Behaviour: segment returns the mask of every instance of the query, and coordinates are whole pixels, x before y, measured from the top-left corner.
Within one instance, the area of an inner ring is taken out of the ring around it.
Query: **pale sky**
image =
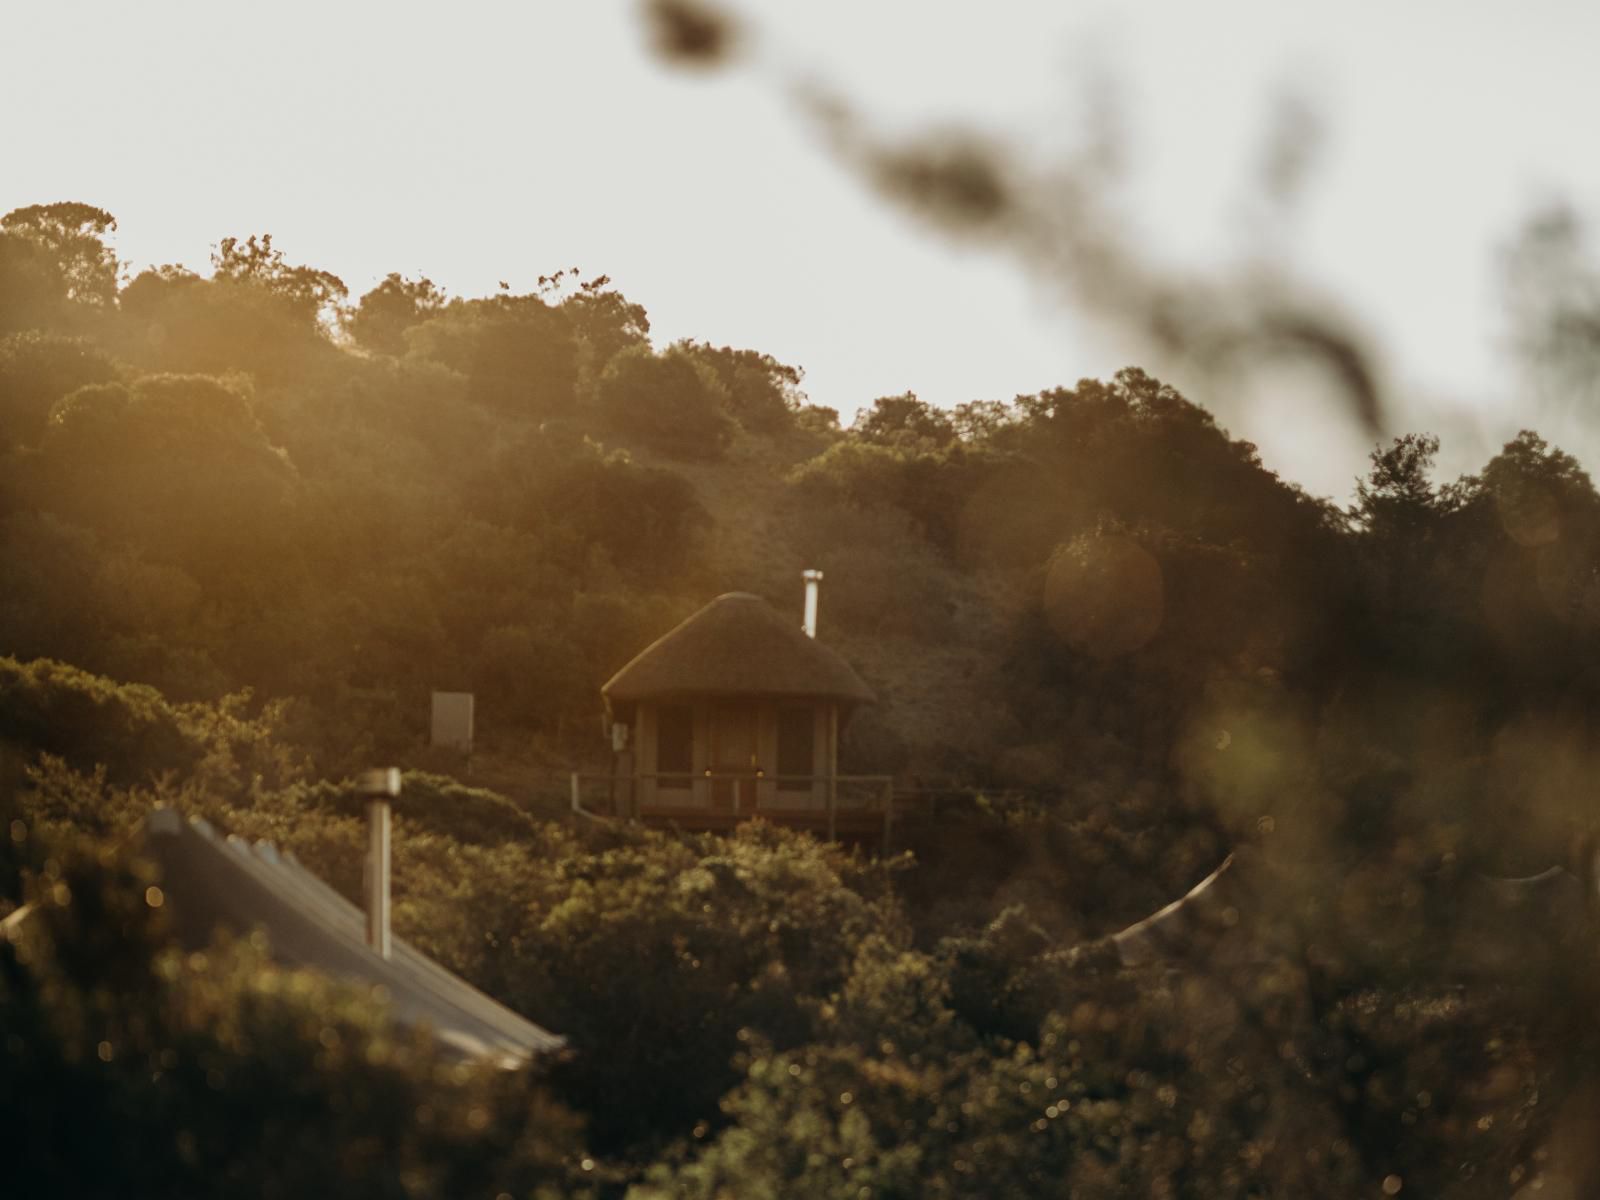
[[[829,155],[789,96],[794,83],[817,80],[853,100],[876,125],[901,131],[973,123],[1040,161],[1077,144],[1086,94],[1109,84],[1129,138],[1124,224],[1177,269],[1206,274],[1262,248],[1251,175],[1275,100],[1291,89],[1318,108],[1325,134],[1296,223],[1276,242],[1294,274],[1335,297],[1379,337],[1407,424],[1445,434],[1447,471],[1477,467],[1490,447],[1530,424],[1600,467],[1600,427],[1528,405],[1505,358],[1495,253],[1533,206],[1558,198],[1600,217],[1600,159],[1593,142],[1600,106],[1600,7],[1575,1],[1348,3],[1322,8],[1242,0],[1096,3],[729,2],[753,32],[745,61],[705,76],[672,70],[650,56],[636,5],[619,0],[554,3],[110,2],[0,0],[0,210],[70,198],[106,207],[118,217],[117,250],[135,266],[177,261],[201,270],[221,237],[268,231],[289,258],[339,273],[357,296],[391,270],[427,275],[455,296],[532,289],[538,276],[564,266],[607,275],[650,312],[658,345],[684,336],[759,349],[805,368],[810,397],[849,416],[877,396],[911,389],[938,405],[1017,394],[1106,374],[1138,356],[1068,309],[1000,253],[951,245],[885,203]],[[1193,392],[1237,434],[1260,442],[1269,465],[1318,492],[1343,497],[1369,448],[1312,400],[1256,403]]]

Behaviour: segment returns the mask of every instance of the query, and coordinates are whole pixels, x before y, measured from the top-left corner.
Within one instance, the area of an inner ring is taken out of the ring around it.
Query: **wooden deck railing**
[[[778,823],[811,825],[820,817],[828,840],[837,840],[841,816],[853,825],[866,816],[881,822],[885,846],[892,833],[895,808],[894,780],[891,776],[848,775],[828,776],[705,772],[699,774],[665,773],[618,776],[573,772],[570,776],[570,805],[573,813],[628,819],[675,819],[691,823],[698,819],[733,819],[760,816]],[[642,791],[654,792],[656,788],[640,789],[640,782],[727,796],[727,802],[685,805],[640,796]],[[802,795],[809,803],[794,802]]]

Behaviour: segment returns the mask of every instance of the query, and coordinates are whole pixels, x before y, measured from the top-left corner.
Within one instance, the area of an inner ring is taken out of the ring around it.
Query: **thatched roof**
[[[855,671],[839,654],[806,635],[797,623],[777,613],[763,598],[747,592],[722,595],[641,652],[602,687],[608,704],[629,704],[641,700],[694,695],[748,695],[834,699],[852,704],[873,702],[876,697]]]

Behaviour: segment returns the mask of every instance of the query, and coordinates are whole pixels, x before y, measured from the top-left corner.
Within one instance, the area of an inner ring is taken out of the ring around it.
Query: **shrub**
[[[274,744],[273,729],[279,710],[270,706],[257,717],[247,716],[248,695],[242,694],[215,704],[172,705],[153,687],[117,683],[50,659],[26,663],[0,656],[0,743],[12,743],[28,755],[51,754],[80,770],[104,769],[107,780],[122,784],[153,780],[165,773],[195,774],[215,785],[242,788],[283,783],[299,772],[291,752]]]
[[[569,1037],[577,1056],[557,1073],[567,1098],[587,1115],[597,1148],[634,1152],[716,1117],[716,1101],[739,1076],[731,1064],[742,1030],[753,1030],[779,1045],[797,1045],[811,1037],[819,1005],[843,986],[852,972],[858,941],[873,932],[903,943],[904,929],[885,893],[883,875],[804,835],[756,824],[723,841],[708,836],[678,841],[658,835],[548,864],[527,899],[528,925],[518,935],[510,1001]]]
[[[531,839],[538,827],[531,817],[506,798],[490,790],[466,785],[445,776],[408,771],[403,776],[400,794],[390,802],[394,814],[415,830],[448,835],[459,842],[492,846]],[[347,817],[364,818],[366,802],[351,781],[340,783],[319,783],[306,788],[296,798],[308,808]]]

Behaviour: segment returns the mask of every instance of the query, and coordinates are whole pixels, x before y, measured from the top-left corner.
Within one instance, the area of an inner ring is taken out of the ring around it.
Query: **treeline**
[[[299,1034],[306,1010],[261,1000],[248,958],[186,983],[162,964],[159,930],[135,903],[137,865],[101,857],[158,801],[283,845],[352,894],[361,834],[349,792],[328,781],[381,760],[420,765],[428,691],[474,690],[485,744],[474,770],[506,782],[508,796],[414,771],[399,818],[396,921],[404,935],[508,1004],[569,1036],[578,1052],[498,1103],[463,1083],[458,1104],[487,1122],[420,1145],[403,1186],[419,1196],[482,1186],[676,1194],[1346,1195],[1400,1179],[1409,1195],[1498,1196],[1530,1175],[1594,1066],[1591,955],[1548,977],[1464,982],[1448,958],[1462,879],[1562,861],[1586,833],[1600,608],[1600,497],[1576,461],[1527,432],[1469,478],[1437,483],[1425,434],[1381,446],[1348,509],[1287,486],[1200,407],[1141,371],[943,413],[909,394],[875,399],[848,426],[803,395],[801,371],[754,350],[650,343],[648,313],[601,278],[556,271],[532,294],[463,299],[396,274],[354,300],[334,275],[289,261],[266,235],[220,241],[207,275],[167,266],[128,276],[109,248],[110,215],[84,205],[41,205],[0,218],[0,773],[12,840],[1,841],[5,904],[57,901],[42,950],[2,948],[5,1021],[16,1017],[34,1098],[122,1097],[95,1121],[129,1120],[147,1076],[103,1073],[97,1031],[120,1019],[87,968],[108,928],[126,932],[140,1054],[211,1055],[202,1027],[245,1021],[244,1060]],[[598,685],[647,642],[719,592],[743,587],[791,604],[799,568],[824,568],[823,635],[862,669],[882,700],[851,722],[846,765],[929,787],[964,785],[1017,797],[906,828],[913,857],[876,866],[768,829],[723,842],[627,834],[585,839],[545,819],[527,777],[598,754]],[[1243,842],[1306,883],[1272,899],[1305,954],[1276,966],[1125,974],[1096,940],[1179,895]],[[322,1090],[293,1110],[361,1140],[359,1053],[327,1060]],[[203,1098],[200,1074],[161,1075],[167,1126]],[[181,1144],[146,1190],[183,1190],[200,1175]],[[353,1000],[343,1044],[366,1047],[378,1024]],[[548,1114],[551,1139],[532,1142],[514,1113]],[[216,989],[174,1026],[187,986]],[[464,1155],[506,1173],[451,1175]]]

